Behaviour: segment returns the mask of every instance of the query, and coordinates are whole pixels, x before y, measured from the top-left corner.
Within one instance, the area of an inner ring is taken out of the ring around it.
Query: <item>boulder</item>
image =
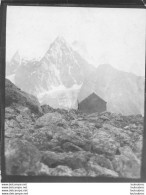
[[[101,119],[104,121],[109,120],[109,118],[103,115],[98,118]]]
[[[142,155],[143,145],[143,139],[141,135],[139,139],[139,140],[135,142],[133,150],[135,155],[137,156],[137,158],[141,160],[141,155],[142,157],[141,153]]]
[[[42,163],[43,163],[49,167],[54,168],[60,165],[67,166],[71,168],[71,169],[75,169],[84,168],[86,167],[88,161],[92,155],[91,153],[82,151],[76,152],[62,153],[58,153],[47,151],[48,152],[44,152],[42,156]]]
[[[53,176],[72,176],[73,172],[72,173],[72,168],[71,170],[68,166],[64,166],[60,165],[55,168],[51,168],[50,171],[50,175]]]
[[[49,113],[55,112],[55,109],[54,109],[48,105],[44,104],[46,105],[42,105],[41,107],[44,114]]]
[[[96,132],[96,133],[93,138],[92,143],[92,151],[95,153],[99,154],[103,154],[111,156],[115,155],[116,151],[119,146],[119,143],[117,142],[116,141],[110,134],[102,129],[100,131]]]
[[[131,143],[131,137],[127,132],[123,131],[123,129],[115,127],[109,124],[104,124],[103,127],[106,131],[107,130],[108,133],[110,133],[111,137],[122,146],[126,145],[130,145]]]
[[[105,157],[106,156],[96,154],[95,156],[94,154],[94,156],[90,158],[90,162],[96,164],[101,165],[99,166],[104,167],[108,169],[113,170],[113,166],[110,160]]]
[[[37,175],[39,168],[40,165],[39,164],[41,157],[40,153],[35,146],[34,146],[29,142],[25,140],[21,139],[12,139],[8,141],[5,147],[5,151],[6,169],[6,174],[9,175],[27,175],[31,173],[33,174],[31,175]]]
[[[74,131],[71,129],[67,129],[65,130],[56,132],[56,135],[55,133],[54,138],[58,140],[60,146],[61,144],[61,147],[64,143],[69,142],[75,145],[76,146],[77,146],[86,151],[90,151],[91,149],[91,143],[90,139],[85,138],[87,137],[81,136],[82,134],[83,133],[79,134],[77,133],[79,132]]]
[[[97,129],[102,128],[103,124],[102,126],[102,123],[96,123],[95,126]]]
[[[101,166],[97,164],[92,161],[89,161],[88,163],[88,167],[89,171],[88,172],[88,176],[92,176],[93,177],[97,176],[112,177],[117,177],[119,176],[118,173],[112,170],[102,167]]]
[[[29,136],[28,134],[25,135],[25,139],[32,143],[34,145],[41,151],[54,150],[52,149],[59,145],[57,140],[53,138],[53,133],[54,135],[53,130],[55,129],[55,127],[59,132],[60,128],[57,128],[58,127],[51,125],[53,126],[49,126],[38,129],[35,129],[33,133],[29,132]]]
[[[50,175],[50,168],[46,165],[42,163],[40,163],[40,168],[38,172],[38,175],[43,175],[41,176],[45,175],[43,176]]]
[[[87,171],[83,168],[79,168],[81,169],[77,169],[73,170],[72,176],[78,177],[81,176],[82,177],[87,176]]]
[[[51,124],[55,124],[57,125],[58,123],[62,124],[60,123],[65,124],[67,123],[62,116],[62,115],[56,112],[53,113],[48,113],[37,119],[35,125],[38,129],[38,127],[43,127]]]
[[[74,144],[69,142],[65,142],[67,143],[64,143],[62,147],[64,151],[68,152],[71,151],[71,152],[82,151],[82,149]]]
[[[15,119],[17,115],[17,111],[13,108],[9,107],[6,107],[5,110],[5,119],[12,120],[10,119]]]
[[[129,146],[125,146],[121,148],[120,147],[120,151],[121,155],[116,155],[112,162],[113,163],[113,167],[116,172],[118,172],[120,177],[129,178],[140,178],[140,175],[141,165],[140,161],[133,152]]]
[[[77,177],[82,176],[86,176],[87,174],[86,170],[82,168],[83,169],[77,169],[73,170],[67,166],[61,165],[58,166],[54,168],[49,168],[46,164],[45,166],[42,162],[41,164],[41,167],[39,173],[39,175],[43,175],[54,176],[73,176]]]

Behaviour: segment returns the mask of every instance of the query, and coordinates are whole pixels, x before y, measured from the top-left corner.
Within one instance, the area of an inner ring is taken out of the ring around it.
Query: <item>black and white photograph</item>
[[[4,139],[5,171],[8,176],[26,176],[64,177],[115,178],[140,179],[141,175],[143,144],[144,122],[145,68],[145,32],[146,14],[144,9],[84,7],[26,6],[7,6],[6,33],[6,56],[5,79],[5,120]]]

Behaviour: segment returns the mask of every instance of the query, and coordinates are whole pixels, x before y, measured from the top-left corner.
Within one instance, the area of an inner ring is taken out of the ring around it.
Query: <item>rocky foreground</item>
[[[5,119],[5,145],[6,171],[8,175],[33,175],[64,176],[83,176],[96,177],[100,176],[111,177],[136,178],[140,177],[143,130],[143,117],[140,115],[123,116],[123,115],[106,112],[100,114],[96,113],[88,115],[75,110],[68,111],[61,109],[54,109],[47,105],[40,106],[36,98],[23,92],[14,85],[8,80],[6,80],[6,90],[5,94],[6,98]]]

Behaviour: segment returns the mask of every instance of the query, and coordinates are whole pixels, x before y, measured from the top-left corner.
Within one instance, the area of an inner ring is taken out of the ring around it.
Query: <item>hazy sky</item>
[[[30,58],[37,58],[44,55],[44,54],[49,48],[50,43],[58,36],[61,35],[71,44],[76,41],[76,43],[80,48],[86,57],[88,57],[95,66],[103,63],[107,63],[119,69],[126,71],[135,73],[139,75],[144,75],[145,71],[145,37],[146,15],[146,11],[143,9],[130,9],[108,8],[91,8],[47,7],[9,6],[7,10],[7,27],[6,42],[7,60],[10,60],[14,53],[18,50],[22,56]]]

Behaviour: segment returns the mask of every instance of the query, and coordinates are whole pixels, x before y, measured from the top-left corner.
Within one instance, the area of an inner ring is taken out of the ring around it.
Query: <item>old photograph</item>
[[[136,9],[73,7],[62,7],[48,6],[44,7],[34,6],[7,6],[6,34],[5,100],[5,163],[6,175],[19,176],[46,176],[88,177],[95,178],[99,177],[112,178],[141,178],[141,171],[143,144],[144,120],[145,69],[145,25],[146,21],[145,10],[141,9]]]

